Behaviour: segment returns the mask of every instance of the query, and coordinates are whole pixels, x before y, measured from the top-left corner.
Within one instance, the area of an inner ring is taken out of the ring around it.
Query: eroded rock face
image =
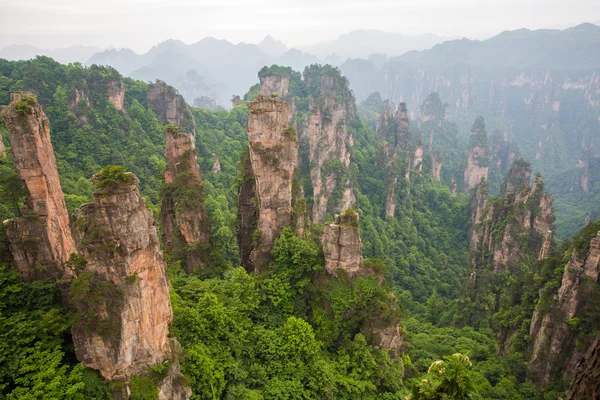
[[[221,170],[221,165],[219,157],[215,154],[212,155],[213,161],[213,165],[211,171],[215,174],[219,174]]]
[[[69,299],[79,312],[72,329],[77,358],[87,367],[100,371],[103,378],[110,380],[124,380],[169,357],[168,325],[172,319],[168,282],[165,272],[165,265],[159,243],[153,215],[137,188],[137,178],[128,172],[126,182],[98,189],[94,195],[94,202],[83,205],[73,216],[74,235],[80,253],[87,263],[71,286]]]
[[[552,232],[553,218],[552,197],[544,191],[541,175],[538,175],[532,188],[522,183],[516,193],[507,191],[502,202],[487,207],[487,188],[480,184],[473,198],[472,209],[472,222],[478,221],[473,227],[471,242],[471,250],[475,250],[479,254],[491,254],[491,258],[487,257],[485,263],[491,263],[494,273],[502,272],[517,264],[522,256],[521,252],[523,243],[531,242],[533,251],[538,259],[545,258],[549,251],[553,236]],[[511,175],[527,174],[531,172],[524,172],[519,169],[511,169],[515,174],[509,174],[508,181],[521,181]],[[481,259],[474,263],[481,264]],[[497,229],[500,225],[504,229]]]
[[[203,199],[203,189],[195,145],[195,138],[193,134],[183,133],[176,125],[168,125],[166,131],[166,142],[165,151],[167,162],[165,177],[166,189],[162,199],[161,216],[165,246],[165,250],[169,252],[183,252],[184,262],[184,268],[188,273],[192,273],[194,268],[203,266],[203,254],[208,250],[201,248],[207,246],[209,242],[209,232],[208,215]]]
[[[258,201],[256,195],[256,179],[252,170],[252,165],[249,154],[249,149],[241,154],[241,165],[242,173],[238,196],[237,238],[241,264],[244,268],[250,272],[254,271],[254,266],[252,263],[250,256],[256,244],[257,235],[255,234],[258,222]]]
[[[354,144],[354,139],[352,135],[347,129],[346,124],[355,117],[352,105],[337,99],[336,94],[335,77],[324,75],[319,82],[314,82],[310,79],[306,80],[309,85],[319,85],[320,96],[316,104],[308,105],[312,112],[308,129],[309,157],[312,167],[310,173],[313,189],[314,202],[313,207],[313,222],[323,221],[328,211],[338,212],[350,208],[355,201],[355,196],[348,177],[344,176],[340,171],[347,171],[350,164],[350,149]],[[341,193],[339,197],[335,199],[336,204],[331,204],[333,192]]]
[[[482,178],[486,180],[488,179],[488,166],[489,146],[484,121],[482,117],[478,117],[475,122],[471,130],[468,154],[468,162],[464,174],[464,178],[465,192],[473,189],[476,185],[480,183]]]
[[[595,291],[600,271],[600,234],[591,240],[589,249],[584,255],[575,250],[571,258],[565,267],[561,285],[549,310],[544,311],[541,305],[537,306],[532,319],[530,330],[531,341],[530,346],[531,355],[528,367],[529,374],[535,384],[542,386],[547,385],[557,372],[562,371],[563,378],[570,378],[579,360],[584,357],[586,348],[579,348],[575,346],[578,336],[577,331],[570,328],[567,322],[581,315]],[[597,357],[597,347],[595,357],[593,349],[590,358]],[[584,373],[579,377],[586,380]]]
[[[384,109],[382,113],[378,115],[377,121],[377,131],[381,138],[385,140],[383,155],[385,169],[392,171],[398,162],[398,155],[399,151],[403,151],[405,160],[406,178],[409,179],[410,162],[412,154],[410,154],[410,139],[409,122],[405,103],[400,103],[395,113],[392,105],[391,107],[387,101],[384,104]],[[388,190],[386,198],[385,213],[386,217],[393,217],[396,208],[395,187],[399,177],[393,173],[389,177]]]
[[[124,86],[123,81],[119,79],[113,81],[108,84],[106,93],[109,101],[114,105],[117,110],[122,111],[124,110]]]
[[[289,126],[289,105],[270,96],[258,95],[254,102],[248,103],[250,111],[248,122],[249,156],[252,172],[255,178],[255,188],[258,210],[258,217],[257,228],[259,232],[256,245],[250,255],[250,260],[255,269],[260,269],[261,265],[268,259],[275,240],[284,227],[291,225],[292,219],[292,188],[294,171],[296,164],[298,152],[298,144],[294,129]]]
[[[358,227],[358,214],[354,213],[346,213],[340,217],[336,215],[335,222],[326,224],[323,231],[322,241],[326,270],[331,275],[337,276],[337,270],[343,270],[350,278],[359,272],[362,262],[362,244]]]
[[[539,174],[533,186],[521,185],[515,193],[508,191],[505,196],[488,200],[488,184],[484,181],[473,189],[473,197],[470,205],[472,222],[470,236],[472,271],[465,284],[464,293],[469,299],[466,312],[459,308],[459,315],[463,322],[475,326],[484,318],[488,318],[498,307],[501,294],[493,283],[496,278],[502,280],[510,275],[522,273],[520,265],[536,258],[541,259],[548,256],[553,239],[553,221],[552,198],[545,191]],[[499,345],[499,353],[504,355],[509,353],[512,345],[512,339],[520,327],[503,325],[498,333]],[[513,175],[527,175],[531,172],[525,172],[516,167],[510,170]],[[510,176],[507,181],[519,179]],[[506,271],[508,275],[501,274]]]
[[[148,86],[148,103],[162,123],[168,124],[166,128],[165,154],[167,161],[165,172],[166,189],[162,199],[161,208],[161,217],[165,246],[165,250],[177,259],[182,257],[185,271],[191,274],[196,267],[203,267],[208,249],[209,235],[208,215],[203,199],[203,191],[202,180],[199,168],[195,143],[195,121],[182,96],[173,88],[160,81]]]
[[[64,264],[76,250],[71,234],[66,206],[60,184],[56,163],[50,138],[49,122],[44,112],[33,96],[22,91],[11,94],[11,104],[2,108],[2,115],[10,133],[11,150],[17,171],[27,190],[27,201],[22,211],[22,217],[11,220],[3,221],[16,268],[22,272],[25,279],[31,280],[36,279],[71,277],[73,272]]]
[[[423,147],[422,143],[418,142],[416,146],[414,155],[413,160],[413,168],[416,173],[421,173],[422,169],[423,155]]]
[[[260,84],[261,94],[268,96],[272,95],[276,95],[283,99],[288,93],[289,85],[289,76],[284,76],[268,75],[260,77]]]
[[[147,94],[148,100],[148,105],[155,113],[160,122],[164,124],[170,124],[178,126],[181,131],[190,134],[195,134],[195,122],[192,114],[187,107],[184,99],[174,88],[159,80],[155,83],[149,85]]]
[[[583,358],[577,364],[566,398],[566,400],[593,399],[597,399],[600,395],[600,332],[596,338],[588,349]]]

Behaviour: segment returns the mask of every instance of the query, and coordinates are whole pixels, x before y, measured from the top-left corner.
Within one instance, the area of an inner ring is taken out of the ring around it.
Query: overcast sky
[[[291,46],[310,44],[335,38],[354,29],[376,29],[407,34],[435,33],[442,36],[455,37],[485,38],[502,31],[524,27],[532,29],[572,26],[586,21],[595,22],[600,21],[600,0],[361,0],[147,0],[0,0],[0,48],[13,44],[28,44],[49,49],[77,44],[122,47],[129,47],[139,52],[145,52],[154,44],[169,38],[179,39],[187,43],[193,43],[207,36],[238,42],[258,43],[267,33]]]

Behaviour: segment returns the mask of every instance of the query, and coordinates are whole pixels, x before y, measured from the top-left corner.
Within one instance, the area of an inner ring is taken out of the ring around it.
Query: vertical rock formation
[[[124,85],[121,79],[111,81],[108,85],[106,94],[108,98],[109,102],[113,104],[117,110],[122,111],[124,110]]]
[[[256,238],[256,244],[251,253],[249,259],[254,268],[259,270],[269,257],[275,240],[282,229],[292,224],[292,189],[294,172],[298,153],[298,145],[294,128],[288,127],[289,115],[289,105],[275,98],[259,95],[253,102],[249,103],[250,113],[248,121],[249,158],[254,179],[258,213],[257,231],[251,235]]]
[[[600,332],[596,338],[588,349],[584,357],[579,361],[573,374],[573,378],[570,384],[565,400],[592,399],[596,399],[600,397]]]
[[[56,163],[50,138],[49,122],[41,107],[32,95],[22,92],[16,92],[11,95],[11,104],[2,108],[2,114],[10,135],[11,149],[16,169],[27,190],[28,196],[20,218],[4,221],[4,225],[16,267],[23,273],[24,278],[28,280],[72,276],[72,271],[63,265],[76,250],[71,234],[66,206],[60,184]]]
[[[349,89],[347,80],[339,75],[313,75],[308,69],[305,73],[305,80],[308,86],[314,91],[318,91],[320,96],[308,107],[312,110],[308,129],[309,155],[311,166],[310,174],[313,188],[313,222],[322,221],[328,212],[337,212],[351,207],[355,200],[354,192],[351,186],[349,173],[350,159],[350,149],[354,144],[353,135],[347,130],[347,126],[355,117],[354,105],[352,95]]]
[[[528,186],[530,173],[529,164],[523,161],[515,162],[503,186],[511,189],[518,185],[516,191],[506,191],[505,196],[488,199],[488,187],[485,181],[475,186],[470,206],[472,222],[470,237],[471,258],[473,269],[464,289],[464,299],[459,307],[459,315],[467,323],[475,326],[483,319],[489,318],[498,308],[502,293],[498,292],[499,282],[507,276],[521,276],[525,267],[521,263],[532,269],[534,260],[547,257],[552,243],[553,212],[551,195],[545,193],[541,177],[538,173],[532,187]],[[504,354],[510,349],[512,337],[520,327],[511,326],[502,328],[499,334],[500,346],[500,353]],[[464,304],[468,308],[460,309]],[[509,274],[502,274],[507,270]]]
[[[258,201],[256,195],[256,179],[253,172],[248,148],[241,155],[240,166],[241,164],[240,185],[238,195],[237,238],[240,255],[241,265],[250,272],[254,270],[254,266],[251,261],[250,256],[258,238],[256,231],[258,223]]]
[[[352,209],[348,209],[341,216],[336,214],[334,222],[327,223],[324,228],[322,236],[322,246],[325,259],[326,272],[331,276],[342,279],[356,279],[376,276],[379,286],[383,285],[384,279],[380,273],[365,265],[361,254],[362,246],[359,229],[359,215]],[[398,318],[381,315],[375,313],[364,320],[361,332],[372,338],[376,348],[385,348],[392,357],[398,356],[404,348],[404,341],[400,329]],[[389,292],[386,297],[379,300],[392,310],[397,309],[397,298]]]
[[[485,128],[484,118],[478,117],[475,121],[472,127],[469,143],[468,158],[468,163],[464,173],[464,179],[465,191],[469,191],[479,184],[482,178],[487,180],[488,176],[489,154],[489,142]]]
[[[393,217],[396,208],[395,187],[398,181],[399,169],[399,152],[403,151],[405,160],[405,176],[408,178],[411,157],[410,150],[410,144],[411,140],[409,126],[409,122],[405,103],[399,103],[396,115],[386,100],[382,114],[378,114],[377,130],[381,138],[385,140],[383,152],[384,165],[386,169],[386,185],[388,188],[385,207],[385,217]]]
[[[593,296],[596,296],[598,278],[600,273],[600,233],[591,239],[588,250],[578,248],[574,248],[570,259],[565,267],[560,288],[552,300],[540,300],[533,315],[530,330],[530,349],[531,353],[528,369],[529,374],[533,382],[540,386],[544,386],[550,382],[558,372],[562,372],[563,378],[570,378],[574,371],[578,360],[584,358],[587,343],[582,343],[582,346],[576,346],[577,340],[582,340],[573,322],[582,318]],[[596,357],[594,362],[598,363],[596,347],[596,356],[593,349],[587,360]],[[548,301],[552,302],[548,308]],[[581,379],[587,379],[581,375]]]
[[[545,192],[541,176],[537,175],[533,186],[529,187],[530,168],[528,163],[522,160],[516,162],[510,170],[505,183],[506,190],[505,195],[501,202],[495,202],[487,208],[487,192],[482,188],[477,190],[473,199],[472,220],[477,221],[479,225],[475,227],[474,232],[477,237],[477,247],[470,247],[478,253],[475,263],[479,265],[492,265],[494,273],[501,272],[517,264],[523,255],[524,246],[528,247],[538,259],[546,255],[552,240],[552,228],[553,222],[552,197]],[[472,245],[476,243],[472,238]]]
[[[422,170],[423,154],[423,146],[422,142],[418,139],[415,149],[413,160],[413,167],[414,171],[418,174],[420,174]]]
[[[124,173],[120,167],[109,167],[93,178],[97,188],[94,194],[94,202],[83,205],[73,216],[74,236],[80,253],[85,261],[78,268],[78,277],[71,285],[69,292],[70,302],[78,311],[72,330],[76,356],[87,367],[95,369],[107,380],[127,381],[131,376],[142,374],[149,367],[173,357],[168,337],[168,325],[172,319],[168,282],[153,215],[137,187],[138,180],[132,173]],[[180,388],[179,392],[186,394],[188,389]],[[172,379],[164,381],[171,384]]]
[[[357,275],[362,263],[362,244],[358,227],[359,218],[357,213],[353,210],[349,208],[342,216],[336,215],[334,223],[326,223],[323,232],[322,241],[326,270],[331,275],[337,276],[337,270],[343,270],[350,277]]]
[[[161,215],[165,246],[165,250],[173,255],[175,259],[183,259],[185,272],[192,273],[196,267],[204,266],[208,252],[209,234],[208,215],[203,200],[203,191],[201,174],[199,169],[195,144],[195,121],[182,96],[178,94],[174,88],[168,86],[161,81],[148,86],[148,103],[162,123],[168,124],[166,128],[166,137],[165,152],[167,163],[165,170],[165,178],[166,188],[162,196]]]
[[[219,157],[215,154],[213,152],[212,156],[213,160],[213,165],[211,171],[215,174],[219,174],[221,170],[221,165]]]
[[[190,134],[195,135],[195,122],[192,113],[188,108],[182,96],[174,88],[159,80],[155,83],[149,85],[147,94],[148,100],[148,105],[155,113],[162,124],[170,124],[178,126],[184,132]]]

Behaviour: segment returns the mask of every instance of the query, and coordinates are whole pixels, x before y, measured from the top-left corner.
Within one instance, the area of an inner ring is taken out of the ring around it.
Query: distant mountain
[[[322,59],[330,55],[335,54],[342,58],[366,58],[374,53],[386,54],[388,57],[399,56],[411,50],[420,50],[427,49],[447,39],[433,34],[428,34],[412,36],[398,33],[394,33],[375,30],[354,30],[347,34],[342,35],[335,40],[315,44],[302,47],[301,49]]]
[[[41,49],[28,45],[12,45],[0,50],[0,57],[9,60],[25,60],[34,58],[39,55],[47,56],[52,58],[61,63],[66,64],[74,62],[85,62],[95,53],[102,50],[100,48],[93,46],[87,46],[77,45],[66,48],[61,48],[54,50],[49,50]]]
[[[530,30],[524,29],[503,32],[487,40],[479,41],[463,39],[444,42],[428,50],[408,52],[402,56],[389,58],[383,63],[376,58],[348,60],[340,66],[360,102],[376,91],[385,99],[395,102],[406,102],[410,116],[416,118],[423,102],[431,92],[437,92],[442,101],[446,103],[450,117],[457,123],[461,132],[467,132],[474,119],[480,115],[490,121],[518,145],[523,156],[532,163],[534,170],[542,172],[546,178],[547,188],[555,198],[556,211],[566,216],[557,227],[563,237],[573,234],[590,216],[572,210],[592,210],[592,216],[600,215],[600,186],[594,180],[600,173],[600,83],[598,76],[600,69],[600,26],[588,23],[562,30]]]
[[[189,45],[176,40],[168,40],[157,45],[145,54],[137,54],[130,49],[108,50],[93,55],[86,64],[110,65],[125,75],[147,81],[162,80],[177,88],[190,104],[200,97],[209,97],[217,101],[219,105],[229,107],[232,95],[245,93],[256,80],[257,72],[264,66],[276,63],[301,69],[310,64],[320,62],[317,58],[295,49],[288,50],[284,44],[268,36],[259,45],[242,43],[236,45],[230,42],[209,37]]]
[[[270,56],[275,58],[280,56],[288,50],[288,48],[283,42],[275,40],[271,35],[267,35],[257,46],[262,51],[266,54]]]

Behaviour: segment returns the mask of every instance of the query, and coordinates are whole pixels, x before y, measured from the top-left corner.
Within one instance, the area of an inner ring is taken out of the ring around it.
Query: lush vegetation
[[[514,276],[503,276],[490,281],[498,297],[497,306],[483,323],[464,323],[457,312],[465,279],[471,271],[467,233],[470,222],[468,195],[451,195],[450,185],[461,187],[467,143],[454,124],[446,121],[440,97],[432,94],[422,108],[438,119],[424,122],[419,131],[413,123],[399,149],[397,161],[383,167],[384,141],[374,129],[384,102],[375,94],[345,123],[354,138],[349,169],[333,161],[325,164],[323,173],[334,173],[354,186],[357,203],[345,216],[353,221],[358,213],[365,263],[377,272],[373,277],[328,279],[319,242],[320,224],[312,226],[306,240],[285,229],[275,244],[272,263],[258,276],[241,269],[236,229],[240,158],[247,145],[245,127],[248,111],[244,101],[229,111],[194,110],[198,159],[203,180],[202,193],[210,221],[211,247],[219,255],[207,269],[189,276],[184,273],[177,254],[166,254],[174,317],[171,333],[183,346],[182,368],[197,399],[415,399],[471,398],[494,399],[542,399],[542,395],[531,383],[526,375],[527,329],[536,300],[550,307],[566,261],[573,252],[585,252],[590,239],[600,227],[592,224],[542,262],[526,259]],[[6,104],[11,90],[32,90],[50,118],[53,143],[67,205],[71,211],[90,199],[93,192],[131,183],[130,170],[139,178],[141,191],[157,212],[163,187],[165,128],[147,106],[146,83],[125,79],[125,110],[118,111],[106,95],[106,87],[121,76],[109,68],[57,64],[46,57],[24,62],[0,61],[0,104]],[[71,286],[70,297],[81,307],[67,311],[60,302],[56,282],[43,281],[25,283],[5,266],[9,259],[4,232],[0,229],[0,390],[0,398],[109,399],[107,384],[76,361],[70,334],[72,323],[105,324],[94,312],[94,303],[118,301],[119,290],[83,272]],[[296,102],[298,125],[308,116],[309,95],[320,108],[321,82],[327,75],[336,99],[354,112],[354,97],[337,68],[312,66],[304,70],[304,77],[290,69],[273,66],[260,71],[260,77],[271,74],[290,77],[290,92],[286,100]],[[12,165],[6,127],[0,126],[9,157],[0,159],[0,219],[17,217],[26,193]],[[375,346],[378,330],[399,323],[405,340],[405,356],[394,358]],[[438,151],[444,165],[440,183],[431,178],[431,159],[425,156],[421,174],[414,171],[404,157],[412,154],[419,139],[427,153]],[[131,379],[132,398],[157,398],[154,374],[164,374],[159,365],[154,372]],[[571,323],[583,340],[598,328],[600,300],[594,299],[585,317]],[[303,185],[306,200],[297,203],[310,209],[312,203],[308,162],[303,162],[295,174],[295,194]],[[484,120],[477,120],[470,145],[491,145],[504,141],[497,133],[488,140]],[[503,329],[516,331],[509,354],[497,355],[497,333]],[[395,217],[385,218],[386,194],[394,176],[398,178],[395,188]],[[560,384],[545,393],[545,399],[557,397],[564,388]],[[107,323],[103,331],[109,339],[120,329]],[[300,157],[308,160],[307,142],[300,138]],[[248,102],[260,92],[256,85],[243,97]],[[504,171],[497,171],[497,188]],[[507,144],[505,156],[515,149]],[[174,188],[185,190],[185,181]],[[101,170],[94,182],[89,179]]]

